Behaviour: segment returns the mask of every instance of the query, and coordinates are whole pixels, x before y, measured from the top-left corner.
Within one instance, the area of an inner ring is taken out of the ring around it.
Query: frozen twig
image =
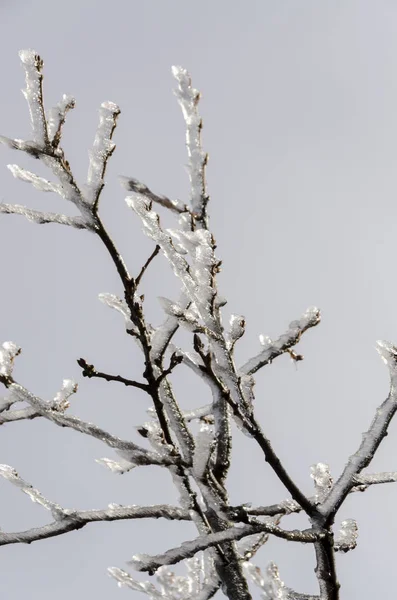
[[[61,139],[62,127],[65,121],[67,112],[75,107],[75,100],[73,97],[64,94],[61,101],[54,107],[49,110],[47,120],[48,136],[53,148],[58,148]]]
[[[13,205],[5,203],[0,203],[0,213],[7,214],[16,214],[24,216],[30,221],[40,224],[54,223],[71,226],[80,229],[91,229],[90,223],[80,216],[70,217],[63,214],[59,214],[48,212],[43,212],[20,205]]]
[[[235,541],[256,533],[265,532],[269,533],[286,540],[303,543],[313,543],[322,538],[324,534],[320,533],[316,534],[312,530],[304,531],[293,530],[289,531],[284,530],[271,523],[258,523],[254,525],[245,525],[237,527],[232,527],[223,531],[218,532],[199,537],[194,540],[182,543],[179,547],[169,550],[163,554],[155,556],[141,555],[134,556],[129,563],[133,565],[136,570],[141,571],[155,572],[160,566],[173,564],[192,557],[198,552],[227,541]]]
[[[138,193],[144,196],[150,201],[154,202],[179,214],[187,212],[188,210],[187,206],[178,200],[172,200],[167,197],[162,195],[160,196],[154,193],[143,183],[136,179],[123,176],[119,176],[120,183],[126,190]]]
[[[174,464],[174,460],[168,457],[164,457],[155,452],[151,452],[129,441],[125,441],[111,434],[97,426],[73,416],[65,414],[57,409],[56,403],[49,403],[44,401],[30,392],[22,386],[12,381],[9,385],[10,392],[21,402],[25,401],[43,417],[62,427],[67,427],[91,436],[102,441],[112,448],[129,452],[132,460],[138,465],[166,465]]]
[[[120,110],[118,106],[111,102],[103,102],[100,109],[99,123],[93,146],[90,152],[90,157],[87,182],[86,198],[95,211],[96,209],[100,194],[105,184],[103,179],[105,174],[107,163],[115,148],[115,144],[111,141]]]
[[[42,88],[42,80],[43,78],[41,73],[43,62],[38,54],[33,50],[21,50],[19,54],[25,73],[26,88],[23,92],[28,104],[29,108],[34,141],[45,149],[49,142],[47,128],[47,123],[44,111]]]
[[[239,372],[246,374],[253,374],[265,365],[270,363],[278,356],[286,352],[300,341],[302,334],[310,328],[315,326],[321,321],[320,312],[315,306],[307,309],[300,319],[291,322],[286,332],[280,336],[277,340],[273,341],[268,338],[263,338],[264,347],[260,353],[246,362],[245,364],[240,367]]]
[[[367,432],[363,434],[363,439],[357,451],[349,459],[344,470],[329,492],[324,501],[319,507],[321,513],[327,521],[331,521],[347,495],[351,489],[355,484],[355,479],[360,473],[365,468],[369,465],[378,447],[386,435],[389,424],[397,409],[397,348],[387,342],[382,341],[378,341],[377,349],[383,360],[389,368],[390,378],[390,390],[389,395],[385,401],[378,407],[374,418]]]
[[[20,532],[6,532],[0,531],[0,546],[18,543],[28,543],[57,536],[72,531],[79,530],[89,523],[94,522],[116,521],[123,520],[153,518],[163,518],[171,520],[190,520],[189,513],[180,508],[167,505],[156,505],[143,507],[139,506],[132,506],[110,505],[105,509],[77,511],[79,510],[62,509],[62,514],[60,518],[46,525]]]
[[[200,93],[192,87],[190,76],[186,69],[179,66],[172,66],[172,72],[178,84],[175,94],[181,107],[186,126],[186,144],[189,161],[188,166],[188,171],[191,189],[191,205],[193,214],[204,223],[206,222],[206,208],[209,198],[206,192],[205,175],[205,168],[208,158],[206,153],[202,150],[201,143],[201,137],[202,121],[197,109],[198,104],[200,97]]]

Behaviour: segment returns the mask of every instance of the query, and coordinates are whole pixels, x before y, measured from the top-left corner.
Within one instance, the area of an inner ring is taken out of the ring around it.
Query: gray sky
[[[306,357],[296,368],[286,356],[258,374],[256,392],[257,413],[276,450],[300,485],[310,493],[309,467],[316,462],[327,462],[337,477],[388,391],[388,372],[374,350],[375,339],[397,342],[395,251],[397,176],[397,4],[389,0],[216,1],[87,2],[19,1],[0,4],[2,72],[0,132],[11,137],[30,138],[28,111],[21,93],[24,78],[16,51],[32,47],[44,57],[46,106],[56,103],[64,92],[73,94],[78,102],[65,127],[64,146],[77,179],[82,181],[87,169],[87,153],[95,133],[98,106],[106,99],[119,103],[122,111],[115,138],[118,147],[107,172],[108,185],[101,199],[101,214],[135,274],[152,249],[133,213],[126,208],[116,175],[132,175],[148,184],[155,191],[186,200],[188,193],[183,119],[172,91],[171,64],[181,64],[191,71],[194,85],[202,91],[203,143],[210,156],[208,175],[212,224],[224,270],[219,278],[220,292],[229,301],[224,314],[245,314],[248,329],[236,355],[243,361],[259,350],[258,334],[277,336],[310,305],[322,308],[322,324],[305,335],[299,349]],[[2,259],[0,341],[13,340],[24,348],[15,370],[19,380],[43,398],[52,398],[65,377],[79,378],[80,386],[70,412],[103,426],[119,436],[137,438],[133,427],[145,420],[146,397],[114,385],[80,378],[76,360],[80,355],[104,370],[139,377],[143,369],[140,355],[123,332],[123,321],[96,300],[99,292],[121,293],[117,277],[99,242],[90,234],[53,225],[38,227],[17,216],[0,218],[0,248]],[[1,548],[0,596],[12,600],[24,597],[61,600],[90,595],[98,599],[141,596],[118,588],[106,574],[107,566],[121,566],[137,552],[156,553],[195,535],[191,525],[146,521],[91,525],[81,531],[30,545]],[[168,476],[158,470],[137,470],[121,478],[94,463],[95,458],[114,455],[99,443],[38,420],[0,428],[0,462],[12,465],[47,496],[70,508],[104,507],[109,503],[154,503],[177,500]],[[394,598],[395,578],[396,486],[388,485],[348,499],[338,518],[357,518],[360,544],[354,552],[336,558],[343,598]],[[229,477],[232,502],[272,503],[287,497],[253,444],[239,433],[235,441],[235,464]],[[271,540],[256,557],[261,568],[274,559],[287,585],[307,593],[317,593],[312,549]],[[42,166],[2,147],[0,200],[73,213],[58,198],[44,195],[13,179],[5,164],[14,162],[45,176]],[[0,528],[17,530],[43,524],[49,515],[4,481],[0,481],[2,508]],[[162,318],[157,295],[175,298],[178,288],[166,263],[160,258],[145,283],[148,315],[155,324]],[[184,408],[207,401],[207,390],[182,369],[174,384]],[[396,470],[397,431],[394,423],[370,470]],[[285,525],[301,526],[305,521],[295,518]]]

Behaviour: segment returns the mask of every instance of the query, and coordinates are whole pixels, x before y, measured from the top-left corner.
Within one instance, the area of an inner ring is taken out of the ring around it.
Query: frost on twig
[[[287,352],[290,348],[298,343],[303,333],[308,329],[315,326],[319,323],[321,318],[319,308],[312,307],[307,309],[300,319],[291,322],[286,332],[273,342],[269,337],[261,336],[261,340],[263,348],[259,354],[249,360],[239,369],[241,373],[249,374],[253,374],[281,354]]]
[[[334,547],[335,551],[346,552],[354,549],[357,545],[358,529],[356,521],[353,519],[348,519],[343,521],[342,521],[340,530],[339,535],[335,540]]]
[[[186,145],[189,159],[188,168],[191,190],[191,205],[193,214],[200,219],[205,219],[206,208],[209,198],[206,193],[205,176],[205,168],[208,158],[206,153],[202,150],[201,143],[201,137],[202,121],[197,109],[200,93],[192,87],[190,76],[186,69],[179,66],[172,66],[172,73],[178,83],[178,87],[175,91],[175,94],[181,107],[186,126]]]
[[[64,514],[62,507],[56,503],[54,503],[45,498],[38,490],[19,476],[16,470],[8,465],[2,464],[0,467],[0,476],[7,480],[29,496],[32,501],[41,505],[52,513],[53,517],[56,519],[62,518]]]
[[[96,209],[100,194],[104,186],[104,176],[107,163],[115,148],[115,144],[112,141],[112,137],[120,110],[118,106],[111,102],[105,102],[101,104],[98,129],[97,130],[92,149],[89,155],[89,166],[87,180],[86,195],[88,202]]]
[[[0,213],[7,214],[16,214],[24,216],[30,221],[39,224],[57,223],[74,227],[78,229],[91,229],[90,223],[80,216],[70,217],[63,214],[59,214],[48,212],[43,212],[20,205],[13,205],[5,203],[0,203]]]

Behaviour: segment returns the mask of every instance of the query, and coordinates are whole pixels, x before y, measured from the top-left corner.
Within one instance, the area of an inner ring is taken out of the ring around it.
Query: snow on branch
[[[117,118],[120,113],[120,108],[112,102],[103,102],[100,108],[99,123],[93,146],[89,154],[89,166],[87,178],[86,194],[88,202],[96,209],[100,194],[104,186],[104,177],[107,163],[115,148],[115,144],[112,141],[113,132],[116,126]]]
[[[79,216],[71,217],[65,215],[48,212],[43,212],[20,205],[15,205],[4,203],[0,203],[0,213],[7,214],[17,214],[25,217],[30,221],[39,224],[43,224],[54,223],[71,226],[78,229],[92,229],[91,224],[84,218]]]
[[[56,520],[48,524],[21,532],[6,532],[0,531],[0,546],[18,543],[28,543],[61,535],[67,532],[78,530],[90,523],[95,522],[100,522],[152,518],[156,519],[163,518],[170,520],[190,520],[190,516],[188,512],[178,507],[174,507],[169,505],[135,506],[124,506],[116,504],[110,504],[106,509],[84,510],[62,509],[57,516]]]
[[[349,459],[341,475],[329,492],[324,501],[319,507],[321,514],[327,518],[333,516],[340,506],[351,489],[355,484],[355,479],[360,473],[365,468],[369,465],[377,449],[384,438],[387,434],[387,430],[390,422],[397,410],[397,348],[388,342],[382,341],[377,341],[377,350],[385,364],[388,366],[390,375],[390,389],[389,396],[378,408],[368,431],[363,434],[362,441],[357,451]]]
[[[47,123],[44,111],[42,88],[42,81],[43,77],[41,73],[43,62],[38,54],[33,50],[21,50],[19,54],[25,73],[26,88],[23,92],[28,104],[29,108],[33,133],[33,138],[36,143],[44,148],[48,145],[48,141]]]
[[[191,205],[193,214],[198,218],[204,220],[206,215],[206,208],[209,198],[206,192],[205,175],[205,168],[208,158],[207,154],[202,150],[201,143],[201,137],[202,121],[197,109],[198,104],[200,97],[200,93],[192,87],[190,75],[187,70],[179,66],[172,66],[172,73],[178,84],[175,94],[181,107],[186,126],[186,144],[189,161],[188,166],[188,171],[191,187]]]
[[[267,364],[272,362],[276,357],[286,352],[300,341],[302,334],[310,328],[315,326],[320,322],[321,318],[319,309],[315,307],[310,307],[305,312],[300,319],[291,322],[286,332],[280,336],[277,340],[273,341],[269,338],[262,336],[260,338],[263,345],[262,351],[257,355],[246,362],[239,370],[242,373],[249,374],[253,374]]]

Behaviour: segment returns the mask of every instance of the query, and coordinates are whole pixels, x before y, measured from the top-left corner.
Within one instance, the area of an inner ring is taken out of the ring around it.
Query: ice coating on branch
[[[353,519],[347,519],[342,521],[340,530],[339,535],[335,541],[335,550],[343,552],[347,552],[354,549],[357,545],[358,529],[356,521]]]
[[[74,227],[78,229],[85,229],[92,230],[92,223],[84,218],[79,216],[74,217],[70,217],[63,214],[59,214],[39,211],[20,205],[12,205],[4,203],[0,203],[0,213],[7,214],[17,214],[23,216],[32,222],[39,224],[57,223]]]
[[[35,488],[29,483],[22,479],[14,468],[5,464],[0,464],[0,476],[7,480],[29,496],[32,502],[40,504],[46,509],[51,511],[54,517],[61,517],[63,513],[63,510],[61,506],[48,500]]]
[[[54,398],[55,408],[63,412],[65,410],[70,406],[68,399],[73,394],[77,392],[78,384],[71,379],[63,379],[61,390],[57,392],[56,396]]]
[[[261,597],[265,600],[287,600],[289,596],[288,590],[280,578],[277,566],[273,561],[267,566],[267,578],[264,577],[260,569],[250,562],[244,562],[243,566],[251,580],[261,589]]]
[[[240,369],[240,371],[249,374],[253,374],[262,367],[270,362],[277,356],[285,352],[299,342],[302,334],[308,329],[317,325],[320,321],[321,317],[319,309],[315,307],[310,307],[305,312],[300,319],[291,322],[286,332],[277,339],[273,340],[266,336],[260,335],[260,342],[263,347],[261,352],[246,362]]]
[[[130,312],[127,303],[113,294],[107,293],[102,293],[98,295],[99,300],[111,308],[113,308],[124,316],[127,330],[135,329],[135,327],[131,320],[130,316]]]
[[[19,346],[9,340],[8,342],[4,342],[0,348],[0,375],[3,375],[9,378],[12,374],[14,364],[14,358],[20,354],[21,350]]]
[[[62,187],[58,184],[53,183],[26,170],[22,168],[15,164],[10,164],[6,166],[11,172],[14,177],[22,181],[30,183],[37,189],[44,192],[51,192],[56,193],[62,195]]]
[[[316,492],[316,502],[321,502],[325,497],[331,488],[333,484],[333,480],[330,473],[329,466],[321,462],[311,466],[311,476],[314,481]]]
[[[89,166],[87,178],[87,185],[86,196],[90,204],[96,204],[99,198],[100,193],[104,185],[104,176],[107,162],[115,148],[115,144],[111,141],[112,137],[120,110],[118,106],[111,102],[105,102],[101,104],[99,115],[99,123],[94,141],[93,147],[89,154]]]
[[[211,455],[214,448],[214,427],[204,422],[200,424],[200,428],[195,440],[195,448],[193,456],[193,472],[198,479],[202,478],[206,472]]]
[[[60,102],[48,111],[47,121],[48,135],[51,142],[54,147],[58,146],[61,136],[62,125],[64,124],[67,112],[75,107],[75,100],[73,97],[64,94]]]
[[[33,49],[26,49],[19,52],[20,58],[25,71],[26,88],[23,92],[29,107],[34,142],[43,147],[47,145],[48,141],[47,128],[43,105],[42,88],[42,78],[41,71],[43,66],[43,62],[38,54]]]
[[[175,94],[181,107],[186,126],[186,144],[189,161],[188,164],[188,171],[191,187],[191,205],[193,213],[201,216],[205,210],[205,206],[208,201],[205,188],[205,166],[207,162],[207,156],[201,147],[201,135],[202,121],[197,109],[200,96],[199,92],[191,86],[191,79],[187,70],[179,66],[172,66],[172,73],[178,83],[178,87],[175,91]]]

